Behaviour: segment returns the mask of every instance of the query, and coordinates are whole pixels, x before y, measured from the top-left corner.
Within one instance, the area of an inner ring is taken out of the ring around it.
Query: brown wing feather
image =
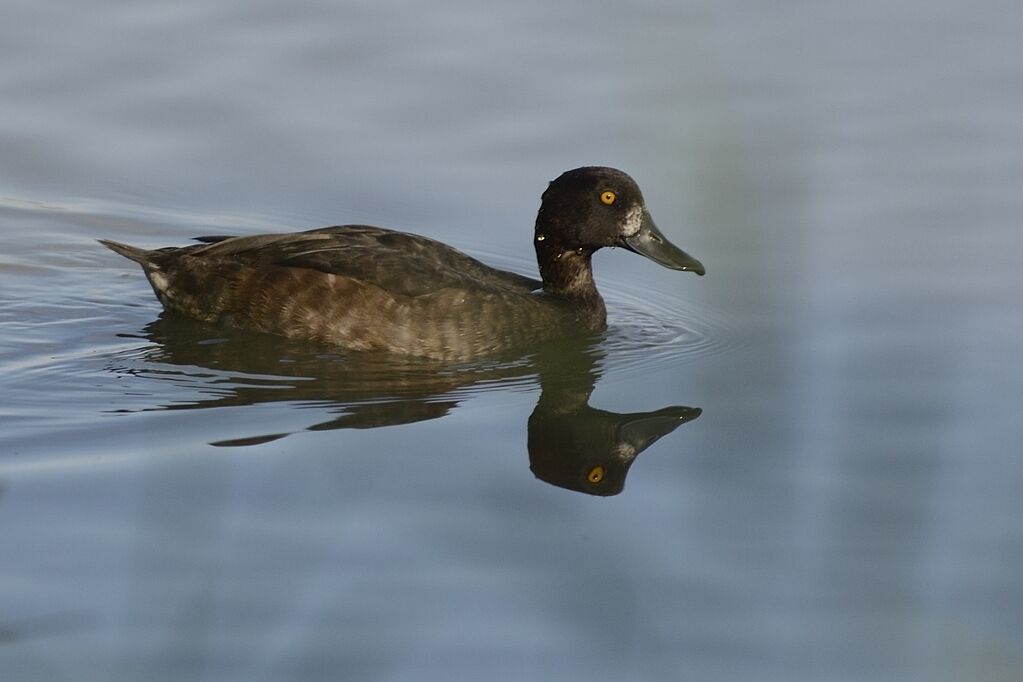
[[[525,293],[541,288],[538,280],[513,273],[497,270],[445,244],[422,236],[362,225],[344,225],[296,233],[222,239],[215,237],[199,239],[210,243],[206,246],[192,247],[191,255],[208,258],[228,257],[254,266],[271,264],[286,267],[305,268],[348,277],[368,283],[402,296],[419,296],[447,289],[498,290]]]

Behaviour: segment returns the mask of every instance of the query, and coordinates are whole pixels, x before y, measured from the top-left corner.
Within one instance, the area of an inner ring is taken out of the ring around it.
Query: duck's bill
[[[668,268],[686,271],[692,271],[701,276],[705,274],[705,268],[700,262],[671,243],[658,229],[654,223],[648,211],[644,210],[640,229],[631,236],[624,238],[623,243],[624,247],[636,253],[644,256]]]
[[[637,454],[651,445],[657,440],[675,430],[678,426],[695,419],[702,414],[701,408],[678,406],[673,406],[650,412],[621,415],[622,419],[618,426],[618,431],[621,441],[628,444]]]

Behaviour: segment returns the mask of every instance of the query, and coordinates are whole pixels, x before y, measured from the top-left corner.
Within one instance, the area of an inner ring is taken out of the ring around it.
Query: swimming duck
[[[443,243],[423,236],[363,225],[335,226],[300,232],[239,237],[209,236],[196,238],[199,244],[147,250],[108,240],[99,242],[141,266],[164,309],[210,322],[332,344],[349,350],[375,350],[452,361],[495,355],[559,337],[604,330],[607,310],[593,280],[591,257],[599,248],[618,245],[672,269],[706,273],[702,264],[668,241],[654,224],[637,183],[623,171],[605,167],[582,167],[562,173],[543,193],[535,225],[534,242],[541,280],[495,269]]]

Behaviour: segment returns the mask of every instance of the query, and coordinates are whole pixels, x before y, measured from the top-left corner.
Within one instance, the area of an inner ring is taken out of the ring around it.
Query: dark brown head
[[[646,207],[641,191],[633,179],[624,172],[609,167],[582,167],[564,173],[550,184],[544,193],[536,223],[534,239],[542,276],[546,285],[550,271],[558,269],[554,263],[569,251],[584,257],[586,264],[594,251],[607,246],[619,246],[644,256],[668,268],[695,272],[700,275],[706,273],[703,265],[667,240],[656,227]]]

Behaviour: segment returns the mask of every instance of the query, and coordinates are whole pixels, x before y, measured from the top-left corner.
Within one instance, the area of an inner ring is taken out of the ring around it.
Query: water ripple
[[[598,283],[608,309],[608,326],[602,345],[607,352],[603,367],[605,373],[634,372],[651,372],[700,358],[732,352],[739,347],[734,321],[726,314],[703,303],[679,298],[668,293],[652,290],[597,273]],[[470,253],[491,265],[535,277],[535,263],[524,258],[472,249]]]

